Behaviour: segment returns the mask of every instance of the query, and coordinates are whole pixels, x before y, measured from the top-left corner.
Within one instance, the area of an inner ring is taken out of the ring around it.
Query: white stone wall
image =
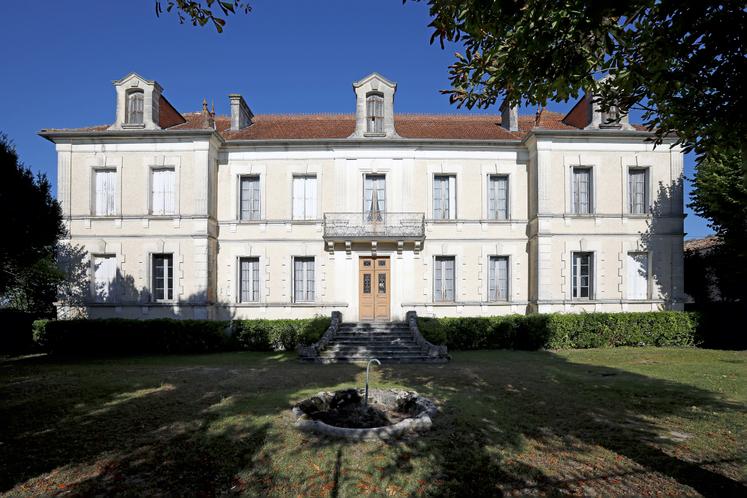
[[[345,320],[358,319],[358,258],[371,253],[371,244],[354,243],[349,252],[339,244],[330,252],[323,241],[323,214],[330,212],[361,212],[363,201],[363,180],[366,173],[386,174],[386,211],[426,213],[425,241],[419,251],[409,242],[400,252],[395,243],[378,243],[377,255],[391,257],[391,319],[402,320],[409,309],[428,316],[462,316],[561,311],[625,311],[679,308],[682,296],[682,234],[681,149],[662,146],[654,149],[638,135],[607,133],[568,135],[532,135],[525,143],[508,146],[395,142],[365,146],[340,143],[322,145],[225,145],[208,136],[141,138],[94,138],[57,140],[60,199],[73,242],[83,245],[92,254],[116,254],[118,269],[138,295],[118,303],[90,306],[90,316],[152,317],[156,316],[269,318],[308,317],[340,310]],[[174,166],[177,180],[177,212],[171,216],[149,216],[151,167]],[[651,203],[657,199],[659,185],[663,186],[655,217],[627,214],[627,167],[650,167]],[[173,252],[176,270],[174,303],[154,304],[147,298],[151,283],[150,254]],[[570,299],[570,255],[573,250],[593,251],[596,263],[594,299],[582,302]],[[594,168],[594,216],[577,216],[569,213],[570,168],[577,164]],[[633,301],[626,298],[626,252],[642,250],[650,252],[651,294],[648,300]],[[100,167],[117,169],[117,214],[109,217],[92,216],[93,171]],[[300,174],[317,176],[317,220],[292,220],[292,177]],[[316,263],[316,303],[292,303],[292,261],[295,256],[314,256]],[[434,221],[432,201],[433,176],[446,173],[456,175],[456,220]],[[433,258],[440,255],[456,257],[456,287],[454,303],[433,303]],[[490,174],[509,174],[509,221],[487,220],[487,181]],[[486,261],[492,255],[509,257],[509,302],[488,302]],[[238,259],[252,256],[260,260],[260,302],[238,304]],[[250,174],[260,176],[261,220],[239,221],[239,177]]]

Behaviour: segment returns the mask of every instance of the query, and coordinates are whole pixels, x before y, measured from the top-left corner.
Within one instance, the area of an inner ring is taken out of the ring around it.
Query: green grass
[[[447,365],[373,367],[373,386],[409,387],[435,399],[441,410],[430,433],[390,443],[380,442],[351,443],[299,433],[292,426],[289,406],[317,391],[363,385],[364,368],[353,365],[309,365],[297,363],[293,355],[248,353],[85,360],[63,360],[35,357],[1,360],[0,370],[0,491],[19,496],[71,492],[75,495],[213,495],[217,494],[357,496],[363,494],[399,496],[422,495],[480,496],[497,494],[704,495],[728,496],[747,492],[747,353],[691,349],[622,348],[555,352],[481,351],[457,353]]]

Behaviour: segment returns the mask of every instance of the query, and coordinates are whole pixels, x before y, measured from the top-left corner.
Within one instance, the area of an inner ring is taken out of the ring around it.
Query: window
[[[386,212],[385,185],[385,175],[377,175],[367,174],[364,178],[364,203],[363,208],[367,221],[382,221],[381,212]]]
[[[628,185],[629,207],[630,214],[645,214],[646,210],[647,194],[647,179],[648,173],[647,169],[639,168],[629,168]]]
[[[117,272],[116,259],[115,255],[97,255],[92,258],[93,289],[94,299],[97,302],[110,302],[116,299],[114,286]]]
[[[367,133],[384,133],[384,103],[383,94],[376,92],[367,94],[366,101]]]
[[[260,181],[259,176],[244,176],[240,178],[240,220],[256,220],[260,219]]]
[[[294,260],[294,302],[313,302],[315,299],[315,278],[314,257],[296,257]]]
[[[452,175],[434,175],[433,194],[433,215],[434,219],[439,220],[455,219],[456,209],[456,186],[455,188],[456,177]]]
[[[306,220],[311,220],[316,219],[317,213],[317,182],[316,176],[311,175],[309,176],[293,176],[293,219]]]
[[[454,278],[455,258],[452,256],[437,256],[434,260],[434,301],[439,302],[450,302],[454,301]]]
[[[173,298],[173,254],[154,254],[152,257],[152,279],[153,301],[171,301]]]
[[[648,253],[644,252],[630,252],[627,256],[627,295],[628,299],[648,299],[648,271]]]
[[[259,302],[259,258],[241,258],[239,261],[240,270],[239,281],[239,302]]]
[[[592,172],[591,168],[581,167],[574,167],[572,171],[572,212],[575,214],[590,214],[593,212],[592,199]]]
[[[498,220],[504,220],[508,219],[508,176],[504,175],[489,175],[488,192],[488,215],[489,219]]]
[[[508,301],[508,257],[504,256],[491,256],[489,259],[489,282],[488,297],[490,301]]]
[[[98,216],[108,216],[115,215],[116,207],[115,199],[116,199],[116,169],[100,169],[94,171],[94,186],[95,190],[94,201],[94,214]]]
[[[134,124],[138,125],[143,124],[144,94],[142,90],[132,90],[127,93],[127,98],[126,117],[125,122],[128,124]]]
[[[610,106],[607,112],[601,112],[601,117],[600,128],[621,128],[619,110],[617,106]]]
[[[152,169],[151,188],[151,214],[156,215],[170,215],[175,213],[175,170],[171,168]]]
[[[593,257],[592,253],[586,252],[574,252],[572,255],[572,298],[577,299],[591,299],[593,294],[592,284],[593,278]]]

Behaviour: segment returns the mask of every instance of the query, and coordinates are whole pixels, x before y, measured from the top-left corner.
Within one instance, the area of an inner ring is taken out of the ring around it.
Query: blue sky
[[[174,15],[155,16],[154,0],[73,0],[67,1],[37,0],[4,3],[0,45],[6,47],[0,89],[3,100],[0,115],[0,131],[6,133],[15,143],[22,160],[35,171],[42,171],[56,182],[56,156],[53,145],[35,134],[40,128],[73,127],[111,123],[114,119],[114,92],[111,82],[134,70],[146,78],[159,80],[166,97],[182,112],[199,110],[203,97],[214,103],[218,114],[228,113],[228,93],[241,93],[255,113],[353,112],[354,99],[350,83],[375,70],[398,83],[396,106],[398,112],[435,113],[475,112],[455,109],[438,90],[448,88],[448,70],[455,49],[430,45],[429,15],[425,4],[388,0],[331,0],[315,1],[252,0],[253,12],[232,17],[222,35],[210,27],[199,28],[179,24]],[[705,221],[687,209],[685,227],[689,239],[711,233]],[[686,157],[685,168],[687,176],[693,175],[693,157]],[[572,104],[550,104],[550,110],[567,111]]]

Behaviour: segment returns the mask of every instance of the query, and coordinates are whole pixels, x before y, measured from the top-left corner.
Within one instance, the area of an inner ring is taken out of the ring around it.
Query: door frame
[[[393,258],[389,255],[360,255],[358,259],[356,275],[356,284],[358,304],[358,320],[376,322],[391,321],[392,311],[391,309],[393,284],[392,271],[392,264]],[[386,270],[388,277],[386,285],[388,286],[386,293],[388,314],[386,318],[376,318],[376,298],[378,286],[378,282],[376,268],[376,261],[386,259],[389,263]],[[373,260],[372,269],[371,287],[372,295],[372,318],[363,318],[362,295],[363,297],[362,288],[363,284],[362,277],[362,265],[364,260]]]

